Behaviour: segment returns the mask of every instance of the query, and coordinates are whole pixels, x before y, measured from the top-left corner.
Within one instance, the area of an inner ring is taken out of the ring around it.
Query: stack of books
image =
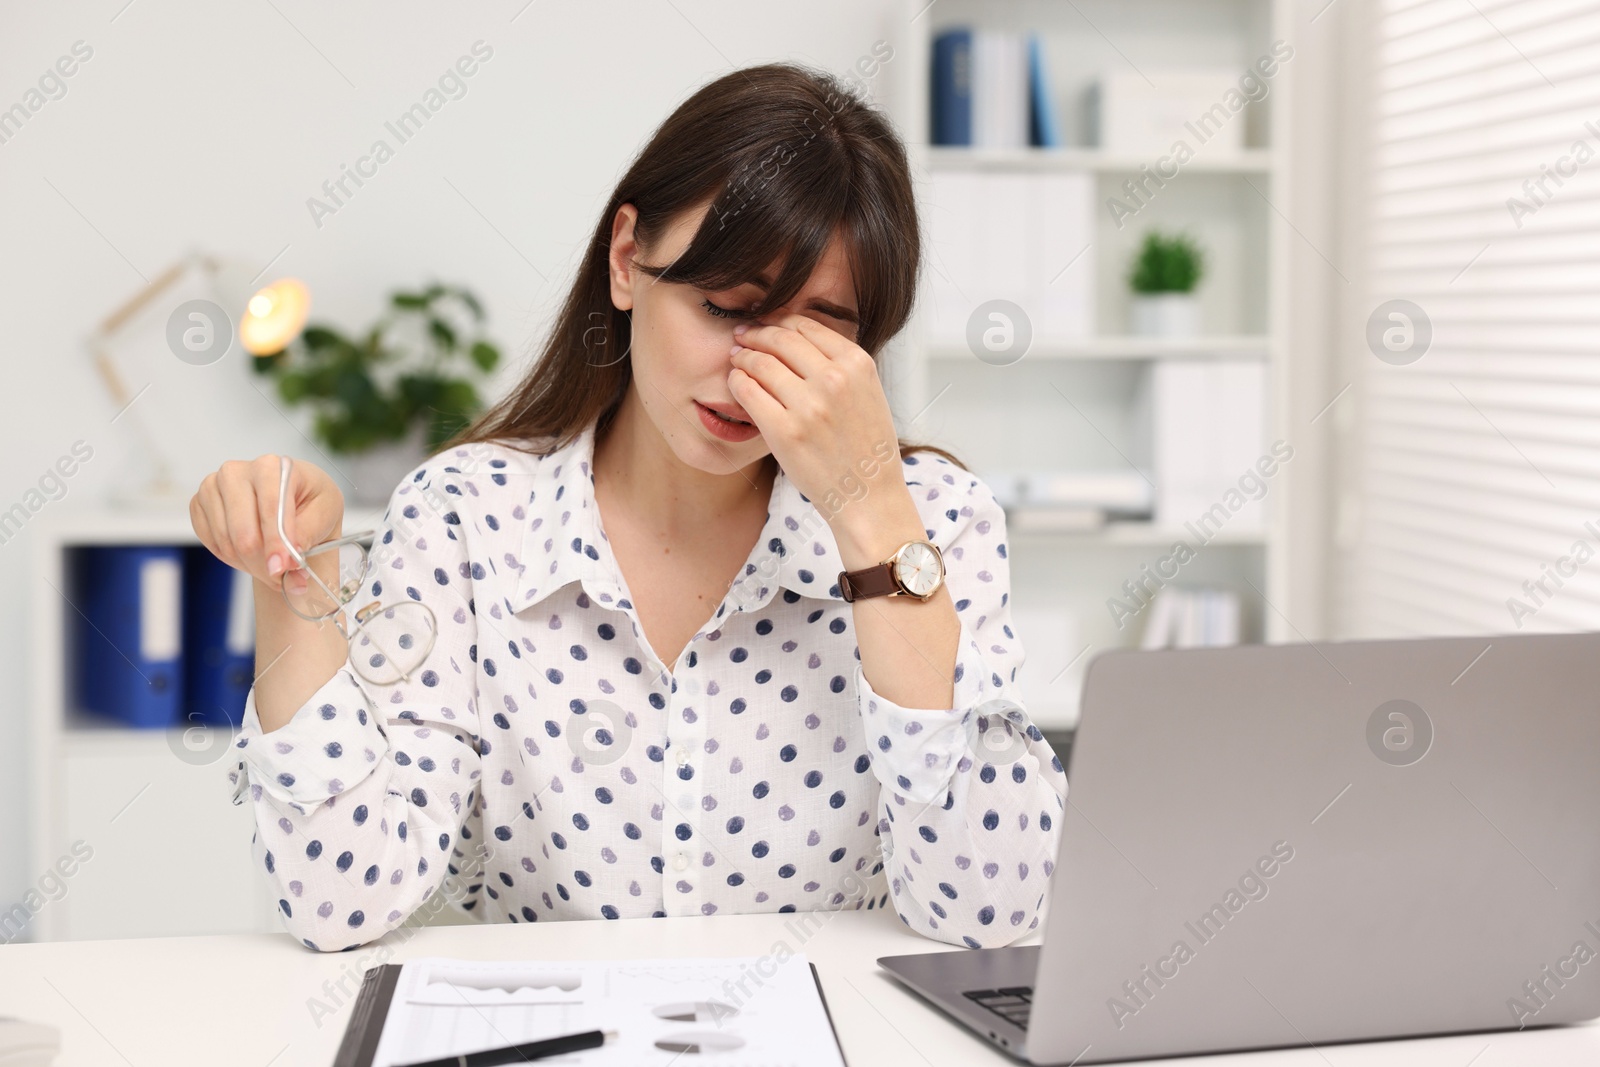
[[[1192,589],[1168,585],[1158,592],[1151,606],[1141,640],[1141,648],[1148,649],[1198,647],[1238,644],[1240,637],[1240,599],[1234,591],[1222,589]]]
[[[1044,65],[1043,49],[1036,34],[960,27],[938,33],[933,42],[932,97],[932,144],[991,148],[1054,147],[1060,145],[1060,135]]]
[[[1003,472],[986,476],[997,502],[1007,511],[1008,529],[1013,532],[1094,530],[1113,520],[1149,520],[1154,496],[1152,486],[1136,470],[1117,471],[1047,471]]]

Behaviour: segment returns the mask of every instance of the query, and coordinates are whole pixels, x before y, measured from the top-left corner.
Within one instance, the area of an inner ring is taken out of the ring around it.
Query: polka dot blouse
[[[961,628],[952,709],[907,709],[873,692],[861,670],[851,611],[838,590],[839,552],[826,521],[781,471],[774,480],[767,522],[738,580],[670,666],[650,649],[600,522],[593,491],[593,425],[571,444],[541,457],[484,443],[437,455],[406,476],[391,497],[356,607],[374,601],[426,604],[438,622],[434,646],[403,682],[377,686],[345,664],[280,730],[262,733],[251,690],[229,775],[234,804],[252,803],[257,826],[251,848],[288,930],[316,951],[353,949],[397,927],[437,891],[484,920],[514,922],[892,907],[909,927],[936,940],[973,947],[1004,945],[1039,925],[1067,788],[1062,766],[1011,691],[1024,650],[1009,624],[1005,519],[988,488],[970,473],[927,452],[904,457],[904,472],[930,539],[941,548]]]

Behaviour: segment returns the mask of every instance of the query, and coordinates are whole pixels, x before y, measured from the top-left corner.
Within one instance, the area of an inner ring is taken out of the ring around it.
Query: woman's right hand
[[[277,531],[277,510],[281,476],[281,457],[269,453],[252,460],[229,460],[203,479],[189,506],[193,527],[203,545],[222,561],[268,585],[276,585],[281,574],[299,569]],[[311,463],[295,460],[291,467],[288,497],[284,510],[284,533],[300,552],[340,533],[344,514],[343,493],[326,473]],[[304,591],[306,580],[303,571],[290,577],[290,592]]]

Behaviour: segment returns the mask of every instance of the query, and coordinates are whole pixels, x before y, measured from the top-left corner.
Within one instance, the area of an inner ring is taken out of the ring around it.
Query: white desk
[[[50,1023],[64,1031],[59,1067],[217,1067],[324,1067],[331,1063],[349,1014],[349,1001],[315,1021],[307,1001],[324,995],[324,983],[345,977],[351,994],[382,945],[392,946],[391,963],[426,954],[480,958],[615,958],[696,955],[763,955],[782,939],[817,965],[835,1025],[851,1067],[1014,1063],[905,992],[875,966],[877,956],[946,948],[907,931],[891,911],[820,913],[823,923],[804,939],[784,927],[794,914],[421,928],[395,931],[376,944],[346,953],[312,953],[286,934],[267,934],[0,945],[0,1013]],[[1498,1033],[1162,1061],[1185,1067],[1279,1067],[1367,1067],[1420,1064],[1444,1067],[1500,1067],[1514,1064],[1571,1065],[1600,1063],[1600,1025]]]

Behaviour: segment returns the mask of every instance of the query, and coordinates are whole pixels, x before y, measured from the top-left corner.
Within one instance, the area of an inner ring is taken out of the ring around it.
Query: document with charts
[[[814,973],[803,953],[755,957],[586,961],[482,961],[437,957],[408,960],[401,967],[372,1064],[387,1067],[596,1029],[617,1031],[618,1039],[601,1048],[559,1057],[549,1062],[601,1065],[674,1064],[691,1067],[703,1058],[719,1067],[845,1067]]]

